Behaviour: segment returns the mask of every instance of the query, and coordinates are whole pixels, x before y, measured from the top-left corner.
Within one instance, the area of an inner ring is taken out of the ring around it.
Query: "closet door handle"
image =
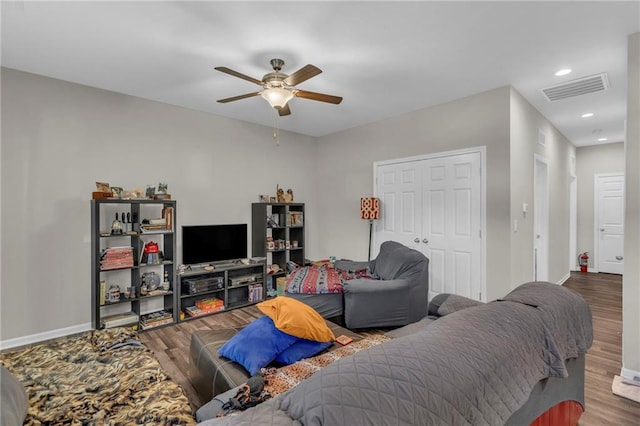
[[[430,241],[426,238],[425,237],[422,241],[423,243],[428,244],[429,242]]]
[[[416,243],[419,243],[420,241],[420,239],[416,237],[413,241]]]

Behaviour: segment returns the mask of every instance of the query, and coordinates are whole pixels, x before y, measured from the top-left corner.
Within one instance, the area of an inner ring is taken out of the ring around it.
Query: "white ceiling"
[[[596,2],[264,2],[172,1],[152,2],[39,2],[10,0],[2,2],[2,66],[242,120],[316,136],[325,135],[510,84],[555,125],[576,146],[593,145],[600,136],[614,142],[623,141],[626,100],[628,35],[640,31],[640,2]],[[340,106],[295,97],[290,103],[292,115],[280,118],[260,96],[222,105],[215,100],[261,90],[258,86],[213,69],[222,65],[256,78],[270,71],[269,59],[282,58],[287,62],[283,71],[289,74],[310,62],[324,71],[297,88],[344,97]],[[606,71],[611,86],[609,90],[549,103],[539,90],[545,87]],[[554,77],[555,71],[566,66],[574,71],[565,77]],[[594,112],[592,119],[580,118],[584,112]]]

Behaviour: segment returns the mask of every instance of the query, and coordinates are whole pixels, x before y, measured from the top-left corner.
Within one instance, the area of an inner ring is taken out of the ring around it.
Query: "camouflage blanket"
[[[0,361],[26,388],[29,398],[29,407],[25,425],[191,425],[196,423],[189,402],[182,388],[166,375],[152,352],[138,341],[136,331],[125,328],[89,331],[77,337],[70,337],[16,351],[8,351],[0,355]]]

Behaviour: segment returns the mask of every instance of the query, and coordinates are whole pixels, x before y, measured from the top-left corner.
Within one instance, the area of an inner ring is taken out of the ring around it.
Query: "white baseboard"
[[[80,333],[93,329],[90,323],[59,329],[17,338],[0,341],[0,350],[8,349],[37,343],[48,340]]]
[[[640,372],[629,369],[623,367],[621,370],[620,376],[623,378],[630,380],[634,380],[634,376],[640,378]]]
[[[570,272],[569,272],[556,283],[559,285],[563,285],[570,277]]]

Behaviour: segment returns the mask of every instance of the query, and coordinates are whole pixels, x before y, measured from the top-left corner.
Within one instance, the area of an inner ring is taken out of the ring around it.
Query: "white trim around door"
[[[448,210],[452,208],[450,204],[442,202],[441,206],[449,217],[459,217],[465,223],[470,223],[465,211],[476,215],[473,219],[473,236],[477,231],[477,253],[472,254],[478,261],[468,264],[462,261],[469,258],[465,248],[455,255],[453,262],[440,262],[449,265],[446,280],[463,281],[462,277],[472,275],[476,282],[465,296],[486,302],[486,146],[470,148],[375,162],[373,166],[373,194],[382,201],[382,216],[376,223],[373,237],[374,257],[383,241],[393,238],[406,245],[425,253],[431,253],[430,231],[427,227],[433,224],[429,219],[429,213],[424,210],[438,200],[437,194],[431,193],[423,186],[432,184],[435,179],[447,179],[471,182],[476,189],[446,187],[455,193],[458,206],[467,206],[466,200],[476,200],[476,206],[471,211],[462,207],[457,214]],[[430,297],[437,293],[434,278],[442,278],[446,271],[437,271],[437,259],[430,259]],[[457,283],[439,283],[440,292],[454,289]],[[463,265],[452,272],[450,265],[457,263]],[[462,163],[455,164],[458,157]],[[444,172],[447,167],[452,173]],[[464,158],[474,158],[471,162]],[[472,264],[478,266],[470,270]],[[430,256],[438,256],[435,252]],[[442,167],[437,166],[442,162]]]
[[[549,271],[549,187],[548,164],[546,159],[538,154],[534,154],[534,174],[533,178],[534,186],[534,224],[533,247],[533,268],[535,281],[548,281]]]
[[[624,173],[604,173],[594,175],[594,241],[593,266],[594,272],[622,274],[624,267],[624,200],[625,194]]]

